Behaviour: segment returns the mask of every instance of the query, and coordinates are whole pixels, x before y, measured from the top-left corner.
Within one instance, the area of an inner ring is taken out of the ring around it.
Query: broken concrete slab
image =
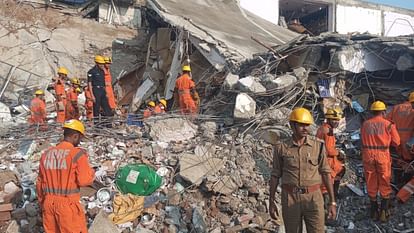
[[[90,233],[121,233],[121,232],[108,218],[108,216],[102,208],[95,218],[91,226],[88,231]]]
[[[236,86],[239,80],[239,76],[231,73],[228,73],[226,77],[225,78],[223,85],[224,88],[228,89],[232,89],[236,88]]]
[[[192,138],[196,135],[198,126],[194,124],[189,120],[185,118],[169,118],[167,119],[157,119],[156,121],[148,120],[146,123],[150,130],[150,135],[152,139],[158,141],[163,142],[180,141],[184,141],[188,140]]]
[[[0,127],[2,128],[6,126],[12,121],[12,117],[10,112],[10,108],[5,104],[1,102],[0,103]]]
[[[401,56],[400,56],[396,62],[397,69],[400,71],[404,71],[409,69],[413,67],[414,67],[414,60],[412,56],[409,54],[407,53]]]
[[[6,233],[19,233],[19,226],[17,222],[18,221],[13,220],[13,222],[12,220],[6,230]]]
[[[215,138],[215,134],[217,130],[217,123],[213,121],[209,121],[201,123],[200,128],[200,130],[203,136],[210,139],[214,139]]]
[[[238,84],[239,89],[243,91],[255,93],[261,93],[266,92],[266,88],[259,82],[257,81],[255,77],[249,76],[241,79],[239,79]]]
[[[232,193],[237,190],[238,190],[239,187],[233,180],[230,176],[224,176],[213,186],[213,190],[214,192],[223,194],[228,195]]]
[[[239,93],[236,98],[236,100],[233,115],[235,119],[240,120],[247,120],[253,118],[255,115],[256,107],[256,103],[253,98],[251,98],[248,94],[244,93]]]
[[[297,81],[297,79],[295,76],[287,74],[281,76],[279,76],[269,80],[268,78],[266,81],[266,87],[267,89],[272,91],[273,92],[277,92],[279,89],[280,93],[289,90],[294,86]]]

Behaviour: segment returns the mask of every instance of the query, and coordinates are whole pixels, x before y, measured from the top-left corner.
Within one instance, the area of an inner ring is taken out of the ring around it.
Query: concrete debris
[[[1,102],[0,103],[0,118],[1,128],[9,126],[7,123],[12,121],[13,119],[10,112],[10,108],[5,104]]]
[[[242,78],[238,80],[238,88],[242,91],[254,93],[261,93],[266,92],[266,88],[258,81],[257,81],[255,77],[249,76],[248,77]]]
[[[108,216],[103,209],[101,210],[100,210],[98,214],[95,218],[91,226],[88,230],[88,232],[93,233],[114,233],[121,232],[108,218]]]
[[[227,89],[235,89],[237,84],[239,80],[239,76],[231,73],[228,73],[224,80],[223,87]]]
[[[404,55],[400,56],[396,62],[397,69],[400,71],[404,71],[409,69],[413,67],[414,67],[414,61],[413,57],[409,54],[402,54]]]
[[[279,76],[275,78],[271,77],[271,78],[266,80],[266,88],[269,90],[277,90],[281,93],[285,91],[289,90],[296,84],[297,80],[298,79],[294,76],[288,74],[284,74],[286,75]]]
[[[256,103],[253,98],[251,98],[248,94],[244,93],[239,93],[236,98],[236,99],[233,116],[235,119],[242,120],[246,120],[250,119],[254,117],[256,113]]]
[[[150,135],[152,138],[154,140],[162,142],[181,141],[185,141],[191,139],[197,134],[198,126],[191,123],[188,119],[184,118],[170,118],[168,119],[162,119],[154,121],[148,120],[147,124],[150,130]]]

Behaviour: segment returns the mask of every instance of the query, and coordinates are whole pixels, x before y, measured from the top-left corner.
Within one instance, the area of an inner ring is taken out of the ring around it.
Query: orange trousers
[[[88,120],[92,120],[93,118],[93,101],[87,100],[85,104],[86,114],[86,116]]]
[[[397,194],[397,199],[401,200],[403,203],[407,201],[409,201],[408,200],[414,192],[414,178],[413,178],[406,184],[401,188]]]
[[[47,195],[44,200],[42,209],[43,215],[43,225],[46,233],[88,233],[87,228],[85,214],[83,208],[79,202],[79,200],[75,200],[64,196],[59,196]]]
[[[342,178],[336,176],[343,171],[344,167],[343,168],[343,163],[336,158],[338,157],[334,157],[328,156],[327,159],[327,161],[331,169],[331,174],[330,172],[332,184],[336,179],[340,180]],[[322,183],[321,188],[322,193],[327,193],[327,189],[326,188]]]
[[[179,103],[180,109],[182,114],[196,114],[197,112],[197,108],[195,103],[191,95],[191,94],[184,93],[179,96]]]
[[[375,153],[371,152],[363,154],[363,163],[366,182],[367,186],[368,196],[372,199],[376,199],[377,193],[379,191],[382,198],[389,198],[392,191],[390,183],[391,181],[391,160],[389,152],[379,151]]]
[[[115,97],[112,86],[111,84],[105,86],[106,96],[107,96],[108,102],[109,105],[112,110],[116,109],[116,104]]]
[[[66,116],[66,99],[62,99],[64,100],[58,101],[57,100],[56,105],[57,115],[56,122],[61,123],[63,123],[66,119],[65,120]]]

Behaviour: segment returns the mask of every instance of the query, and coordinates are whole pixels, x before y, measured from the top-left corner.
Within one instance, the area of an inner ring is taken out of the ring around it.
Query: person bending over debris
[[[321,125],[317,132],[317,137],[324,141],[327,156],[327,160],[329,165],[331,169],[331,179],[333,184],[335,199],[338,199],[338,195],[340,182],[345,173],[344,163],[342,162],[345,157],[345,152],[341,151],[336,148],[336,139],[334,135],[334,129],[339,126],[339,121],[343,118],[343,113],[341,109],[334,109],[332,108],[327,110],[326,115],[325,113],[326,122]],[[326,187],[322,186],[322,192],[324,195],[324,199],[327,205],[328,195]]]
[[[324,232],[325,223],[324,208],[324,202],[321,190],[321,182],[325,185],[329,195],[330,200],[329,207],[329,219],[335,219],[336,215],[336,203],[334,197],[332,183],[330,180],[330,174],[331,170],[326,159],[326,154],[323,142],[316,138],[308,135],[310,125],[313,124],[313,118],[310,112],[304,108],[295,108],[290,115],[290,125],[293,132],[292,137],[275,145],[273,161],[273,168],[270,183],[270,201],[269,213],[272,218],[278,219],[278,212],[275,200],[275,194],[280,178],[282,189],[282,212],[286,233],[293,233],[302,232],[302,222],[304,219],[306,226],[307,233],[317,233]]]
[[[65,83],[67,78],[68,72],[67,68],[61,67],[57,70],[58,75],[59,76],[54,79],[54,87],[56,102],[56,107],[57,115],[56,122],[61,123],[65,121],[66,101]]]
[[[44,229],[46,233],[69,233],[74,232],[87,233],[86,219],[80,201],[80,187],[87,186],[93,183],[95,171],[90,167],[88,160],[88,155],[86,151],[77,147],[84,136],[85,132],[85,128],[81,122],[77,120],[65,121],[63,128],[64,139],[56,146],[50,148],[42,154],[39,167],[39,174],[36,183],[36,189],[39,203],[42,209],[43,223]]]
[[[46,106],[44,98],[44,91],[42,90],[37,90],[35,93],[35,97],[31,102],[30,108],[31,114],[30,118],[28,120],[29,124],[33,126],[35,125],[40,127],[42,130],[45,129],[46,125],[45,126],[46,120],[46,114],[47,116],[46,110]]]
[[[96,121],[99,119],[101,107],[103,111],[103,116],[107,117],[111,117],[113,115],[106,96],[106,92],[105,87],[106,87],[105,80],[105,74],[104,69],[105,61],[102,56],[97,55],[95,58],[95,62],[96,64],[93,68],[89,70],[87,74],[88,78],[88,84],[91,91],[92,89],[92,99],[94,102],[93,111],[93,115]]]
[[[79,119],[80,115],[79,113],[78,100],[78,94],[81,92],[80,87],[80,83],[79,79],[75,78],[72,78],[71,81],[72,86],[71,87],[67,92],[67,96],[66,115],[66,120],[75,119]]]
[[[112,63],[112,59],[109,57],[104,57],[105,63],[105,70],[104,68],[105,76],[105,88],[106,94],[108,101],[108,103],[112,111],[114,112],[117,106],[115,97],[112,85],[112,77],[110,71],[110,66]]]
[[[150,101],[149,103],[148,101],[147,107],[144,111],[143,114],[143,118],[145,119],[149,117],[154,114],[154,110],[156,106],[155,102],[154,101]]]
[[[391,181],[391,159],[389,149],[391,145],[396,147],[400,145],[400,139],[395,124],[384,118],[386,109],[386,105],[380,101],[375,101],[370,108],[374,116],[370,119],[365,121],[362,125],[361,129],[362,149],[362,157],[365,176],[367,187],[368,195],[370,199],[370,215],[374,220],[378,220],[378,218],[383,222],[387,221],[389,217],[389,213],[390,195],[392,191],[390,183]],[[377,194],[379,190],[382,199],[379,214],[378,211]]]
[[[183,73],[176,81],[174,95],[175,93],[175,100],[178,100],[180,108],[182,114],[196,114],[198,108],[200,104],[200,99],[198,94],[195,88],[195,84],[191,77],[191,70],[190,66],[186,65],[182,69]]]

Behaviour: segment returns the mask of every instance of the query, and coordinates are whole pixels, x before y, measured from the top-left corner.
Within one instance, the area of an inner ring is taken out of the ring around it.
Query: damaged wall
[[[381,11],[367,8],[341,5],[337,5],[336,14],[336,31],[341,34],[345,34],[353,32],[361,32],[359,33],[369,32],[370,34],[381,35],[382,33],[382,22]]]
[[[102,23],[103,22],[111,24],[123,25],[134,28],[138,28],[141,27],[142,20],[141,19],[141,9],[137,6],[116,6],[116,10],[113,6],[110,1],[108,2],[101,2],[99,6],[98,21]]]

